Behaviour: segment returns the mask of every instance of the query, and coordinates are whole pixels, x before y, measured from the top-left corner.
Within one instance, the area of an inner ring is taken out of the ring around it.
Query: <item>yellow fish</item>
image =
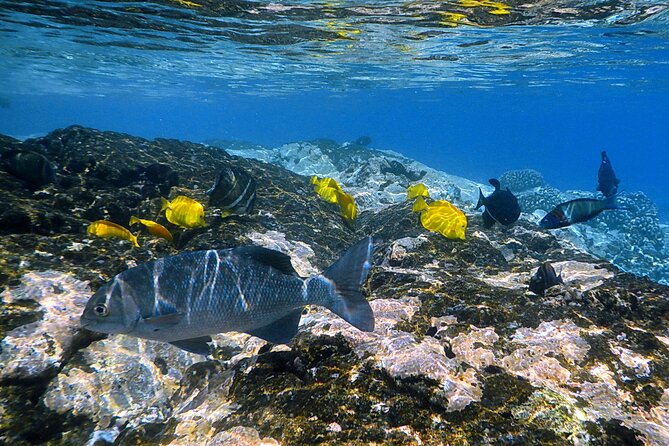
[[[183,228],[194,228],[207,226],[204,220],[204,208],[202,204],[188,197],[180,195],[175,198],[171,202],[161,196],[162,204],[161,211],[165,211],[166,218],[169,222],[174,224]]]
[[[135,224],[140,223],[145,226],[150,234],[157,237],[173,242],[173,237],[169,230],[162,225],[156,222],[149,220],[141,219],[135,216],[131,216],[129,223],[129,226],[133,226]]]
[[[133,246],[139,248],[140,246],[137,240],[137,236],[133,235],[129,230],[119,225],[109,221],[103,220],[98,220],[93,222],[88,226],[87,231],[88,233],[96,236],[105,238],[112,237],[123,239],[131,242]]]
[[[467,219],[463,212],[461,211],[448,201],[440,200],[427,204],[422,197],[418,197],[413,207],[413,212],[420,212],[420,221],[424,228],[430,231],[439,233],[445,237],[451,239],[458,239],[465,240],[465,233],[467,225]]]
[[[426,187],[423,183],[418,183],[414,185],[407,188],[407,200],[414,199],[418,197],[429,197],[429,193]]]
[[[357,209],[354,198],[349,194],[343,191],[341,187],[337,181],[331,178],[327,177],[320,179],[316,176],[312,176],[310,181],[314,186],[314,191],[322,198],[331,203],[337,203],[340,207],[341,213],[344,218],[349,221],[353,221],[357,216]]]
[[[337,201],[340,207],[342,215],[346,220],[351,221],[355,220],[357,216],[357,208],[354,199],[349,193],[343,192],[337,192]]]
[[[331,178],[327,177],[320,179],[316,176],[311,176],[311,182],[314,186],[314,191],[320,196],[327,201],[331,203],[337,203],[338,199],[337,196],[337,192],[343,192],[342,188],[337,181]]]

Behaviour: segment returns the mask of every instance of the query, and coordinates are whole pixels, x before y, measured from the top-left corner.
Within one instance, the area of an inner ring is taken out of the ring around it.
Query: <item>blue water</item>
[[[360,16],[354,2],[332,3],[289,16],[300,5],[319,5],[311,2],[281,2],[294,8],[257,19],[255,9],[268,7],[266,2],[238,3],[249,14],[226,13],[195,7],[188,8],[173,0],[151,3],[156,8],[137,12],[134,2],[34,2],[0,2],[0,133],[25,138],[74,124],[150,137],[168,137],[198,141],[214,139],[242,140],[272,146],[299,140],[329,138],[342,142],[366,135],[372,138],[371,148],[393,149],[432,167],[483,182],[509,169],[532,168],[541,171],[548,183],[561,189],[594,190],[601,149],[607,150],[624,190],[642,190],[658,205],[663,221],[669,221],[669,174],[669,21],[662,2],[621,3],[602,17],[575,17],[537,12],[517,19],[511,26],[446,25],[427,13],[443,3],[423,2],[419,8],[425,23],[412,11],[380,7],[401,3],[376,1],[374,14]],[[338,38],[313,37],[305,30],[343,34]],[[584,9],[597,2],[574,2],[572,7]]]

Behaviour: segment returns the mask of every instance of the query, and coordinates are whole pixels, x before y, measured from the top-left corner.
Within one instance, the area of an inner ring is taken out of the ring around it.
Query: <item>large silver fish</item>
[[[370,306],[360,291],[360,286],[366,279],[371,264],[372,240],[369,236],[353,246],[321,274],[304,279],[298,276],[292,266],[289,256],[278,251],[252,246],[221,250],[196,251],[164,258],[137,266],[119,274],[97,291],[88,302],[81,318],[81,325],[90,330],[105,333],[119,333],[170,343],[185,350],[204,355],[209,354],[210,334],[232,331],[246,332],[274,343],[286,343],[295,335],[304,305],[318,305],[326,307],[360,330],[374,331],[374,316]]]

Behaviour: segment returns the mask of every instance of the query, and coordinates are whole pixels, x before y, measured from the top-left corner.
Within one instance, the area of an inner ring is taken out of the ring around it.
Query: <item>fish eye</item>
[[[106,305],[102,304],[98,304],[93,309],[96,315],[104,317],[108,315],[108,310]]]

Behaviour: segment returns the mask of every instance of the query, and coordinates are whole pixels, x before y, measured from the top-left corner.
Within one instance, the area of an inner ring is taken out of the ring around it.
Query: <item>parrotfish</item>
[[[426,187],[423,183],[418,183],[407,188],[407,200],[415,199],[420,196],[425,197],[429,197],[429,192]]]
[[[619,181],[614,172],[610,161],[605,151],[601,151],[601,163],[598,172],[598,183],[597,190],[602,192],[605,197],[610,197],[617,194]]]
[[[423,227],[432,232],[436,232],[450,239],[458,239],[465,240],[465,233],[467,225],[467,219],[463,212],[449,202],[444,200],[438,200],[427,204],[422,196],[416,198],[412,208],[413,212],[420,212],[420,220]]]
[[[165,210],[165,216],[169,222],[183,228],[194,228],[207,226],[204,219],[204,207],[197,201],[185,196],[180,195],[175,198],[171,202],[161,196],[162,204],[161,211]]]
[[[105,238],[112,237],[130,241],[134,247],[140,247],[137,240],[137,236],[133,235],[129,230],[124,227],[112,222],[104,220],[98,220],[93,222],[88,226],[87,231],[90,234]]]
[[[500,183],[497,179],[490,179],[489,182],[495,189],[491,195],[485,197],[479,187],[479,199],[475,209],[485,206],[485,209],[482,215],[485,228],[491,228],[496,222],[506,226],[510,225],[519,219],[521,210],[517,199],[509,189],[502,190]]]
[[[256,197],[256,182],[248,173],[240,169],[233,167],[226,167],[220,173],[213,187],[207,192],[209,196],[209,205],[220,207],[223,211],[224,217],[233,214],[249,214],[253,209]]]
[[[603,200],[584,198],[575,199],[558,205],[542,218],[539,224],[543,229],[553,229],[568,226],[575,223],[585,222],[595,217],[605,210],[618,209],[625,209],[616,205],[614,195]]]
[[[112,334],[119,333],[170,343],[190,352],[206,355],[209,351],[210,334],[232,331],[245,332],[273,343],[287,343],[296,333],[304,305],[318,305],[326,307],[355,327],[363,331],[374,331],[374,313],[359,289],[367,277],[371,264],[373,246],[371,237],[367,237],[354,245],[321,274],[304,279],[298,276],[293,267],[289,256],[278,251],[254,246],[249,246],[220,250],[195,251],[167,257],[126,270],[101,287],[89,300],[81,317],[81,325],[93,331]]]
[[[529,289],[536,294],[542,296],[544,295],[545,290],[555,285],[564,283],[561,274],[557,275],[553,267],[549,262],[546,262],[541,265],[530,279],[529,285]]]
[[[139,223],[145,226],[150,234],[156,237],[162,238],[171,242],[174,242],[173,237],[169,230],[162,225],[156,222],[149,220],[139,218],[135,216],[131,216],[129,223],[129,226]]]

